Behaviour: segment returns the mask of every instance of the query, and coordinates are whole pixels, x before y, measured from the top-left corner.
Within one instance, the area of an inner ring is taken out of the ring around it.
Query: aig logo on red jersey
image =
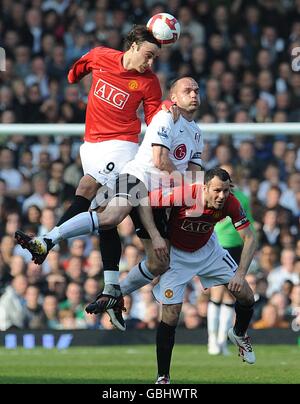
[[[177,160],[181,160],[184,159],[187,153],[187,149],[185,144],[180,144],[182,145],[177,146],[175,150],[174,151],[174,156]]]
[[[94,95],[105,102],[116,107],[117,108],[122,110],[124,107],[129,97],[129,94],[122,90],[101,79],[99,79],[95,87],[94,91]]]
[[[211,229],[213,226],[213,224],[212,223],[204,222],[191,221],[187,219],[185,220],[184,220],[181,226],[181,229],[189,232],[198,233],[208,233]]]

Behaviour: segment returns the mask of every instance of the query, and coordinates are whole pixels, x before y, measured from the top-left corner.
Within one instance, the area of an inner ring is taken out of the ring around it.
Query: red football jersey
[[[137,110],[142,101],[143,104],[146,124],[148,125],[160,105],[162,93],[159,82],[155,74],[149,69],[143,73],[125,70],[122,64],[122,60],[124,53],[116,50],[104,47],[98,47],[93,49],[78,60],[72,67],[68,75],[68,79],[70,83],[75,83],[92,71],[92,85],[89,93],[86,113],[85,140],[89,142],[98,142],[115,139],[129,141],[137,143],[139,134],[141,129],[141,123],[137,115]]]
[[[204,207],[203,213],[199,216],[192,216],[188,213],[195,209],[195,197],[200,194],[202,185],[194,184],[182,187],[175,187],[172,191],[156,190],[150,193],[150,200],[156,206],[173,206],[169,220],[168,228],[169,239],[172,245],[179,249],[190,252],[193,252],[204,246],[207,243],[213,232],[215,224],[228,216],[232,219],[233,224],[238,231],[251,225],[240,203],[234,195],[230,194],[222,209],[218,210],[217,209]]]

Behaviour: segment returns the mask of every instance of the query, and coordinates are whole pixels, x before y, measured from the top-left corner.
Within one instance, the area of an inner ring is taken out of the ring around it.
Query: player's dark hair
[[[206,171],[204,177],[204,183],[206,184],[210,182],[214,177],[218,177],[220,180],[225,182],[225,181],[229,180],[230,183],[232,183],[231,177],[227,171],[219,167],[216,167],[216,168]]]
[[[153,43],[159,47],[160,49],[161,45],[158,41],[157,41],[149,30],[143,25],[135,25],[128,34],[125,40],[125,46],[126,50],[128,50],[134,42],[139,45],[140,44],[147,41],[148,42]]]

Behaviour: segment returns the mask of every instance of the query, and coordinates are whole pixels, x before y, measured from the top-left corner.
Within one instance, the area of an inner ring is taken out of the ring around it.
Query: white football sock
[[[154,275],[150,273],[145,263],[145,261],[143,261],[137,265],[130,270],[126,278],[122,280],[120,284],[121,290],[121,291],[124,296],[130,294],[134,291],[152,282],[152,281],[155,277]]]
[[[212,343],[217,343],[217,338],[218,332],[219,322],[220,304],[217,304],[211,301],[210,300],[208,304],[207,317],[207,325],[209,341],[210,341],[211,339]]]
[[[105,285],[110,284],[115,285],[119,285],[119,271],[111,271],[107,270],[105,271],[104,272],[104,283]]]
[[[60,225],[60,226],[56,227],[44,236],[46,238],[51,239],[52,243],[56,244],[62,240],[78,236],[89,234],[98,229],[99,225],[98,217],[96,212],[84,212],[77,215]]]
[[[227,338],[228,330],[232,327],[233,323],[233,319],[235,311],[233,306],[222,304],[220,309],[219,320],[218,340],[218,344],[223,347],[227,345]]]

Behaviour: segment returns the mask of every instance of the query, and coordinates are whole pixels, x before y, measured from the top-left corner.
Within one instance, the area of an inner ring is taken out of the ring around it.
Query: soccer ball
[[[170,14],[166,13],[158,13],[150,18],[147,24],[147,28],[152,34],[158,42],[162,45],[166,46],[171,45],[176,42],[180,35],[180,25],[176,18]]]

